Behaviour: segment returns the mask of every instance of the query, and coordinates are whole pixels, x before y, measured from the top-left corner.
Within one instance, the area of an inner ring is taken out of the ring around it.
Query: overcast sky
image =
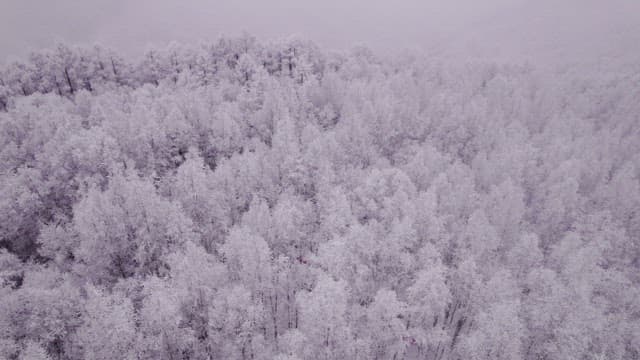
[[[588,57],[612,54],[640,52],[640,0],[344,0],[228,0],[2,0],[0,12],[0,61],[23,56],[33,49],[51,46],[57,40],[85,44],[101,43],[127,54],[139,55],[150,44],[163,44],[173,40],[193,42],[216,38],[220,35],[236,35],[246,31],[263,39],[278,38],[293,34],[311,39],[326,47],[340,49],[356,44],[366,44],[377,50],[418,48],[447,55],[465,55],[537,58],[560,56]]]

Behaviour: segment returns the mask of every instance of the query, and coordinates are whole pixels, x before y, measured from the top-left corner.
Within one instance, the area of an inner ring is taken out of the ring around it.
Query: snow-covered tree
[[[436,53],[383,57],[364,47],[330,53],[299,37],[267,42],[245,35],[196,44],[178,43],[148,49],[141,58],[121,56],[111,49],[58,44],[0,68],[0,358],[15,359],[333,359],[446,360],[469,359],[640,359],[640,242],[640,138],[637,65],[609,61],[563,67],[543,66],[506,59],[504,63],[441,61]]]

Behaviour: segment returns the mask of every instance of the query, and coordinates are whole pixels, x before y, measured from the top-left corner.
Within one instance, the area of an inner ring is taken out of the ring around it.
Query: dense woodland
[[[612,65],[606,62],[541,69],[532,64],[471,62],[460,64],[409,54],[383,58],[364,48],[330,53],[307,41],[295,39],[261,43],[248,35],[195,45],[173,44],[129,60],[108,49],[57,46],[0,69],[0,359],[279,359],[474,360],[478,359],[579,360],[640,359],[640,64]]]

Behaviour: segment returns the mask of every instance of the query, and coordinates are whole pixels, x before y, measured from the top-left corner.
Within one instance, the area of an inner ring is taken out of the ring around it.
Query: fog
[[[640,35],[640,2],[629,0],[559,0],[487,0],[483,1],[463,0],[399,0],[395,1],[369,0],[328,0],[322,1],[288,0],[258,1],[254,0],[220,1],[193,0],[189,1],[155,0],[126,1],[122,0],[63,0],[55,1],[29,0],[4,0],[0,17],[0,62],[25,56],[30,50],[51,46],[56,40],[84,44],[100,43],[129,55],[139,55],[151,44],[163,44],[173,40],[186,41],[210,40],[222,35],[236,35],[245,31],[263,39],[281,38],[294,34],[313,40],[325,47],[341,49],[357,44],[367,45],[378,51],[416,49],[443,56],[521,58],[537,61],[572,58],[578,59],[614,55],[630,56],[637,51]]]

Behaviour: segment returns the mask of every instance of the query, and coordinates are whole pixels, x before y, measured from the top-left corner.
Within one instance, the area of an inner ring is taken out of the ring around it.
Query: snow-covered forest
[[[175,44],[148,52],[141,58],[126,58],[109,49],[60,45],[31,54],[25,61],[8,64],[0,73],[0,359],[289,359],[463,360],[472,359],[583,360],[640,359],[640,64],[622,65],[605,63],[540,68],[526,63],[473,62],[454,64],[409,54],[383,58],[362,47],[331,53],[306,40],[260,42],[247,35],[201,44]]]

